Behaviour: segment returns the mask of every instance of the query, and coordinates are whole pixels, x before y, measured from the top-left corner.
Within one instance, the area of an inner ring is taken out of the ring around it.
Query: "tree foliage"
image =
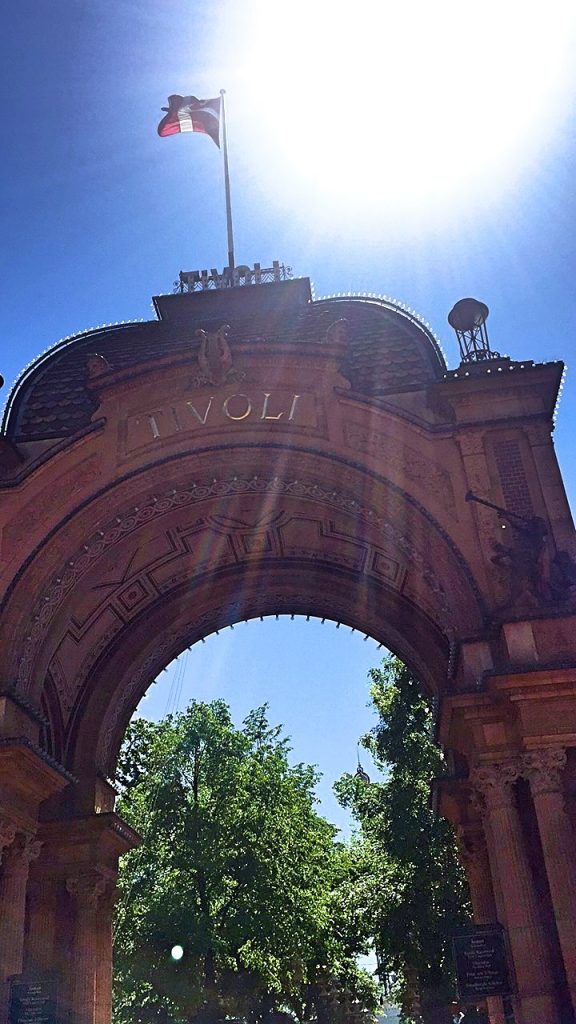
[[[130,725],[120,758],[118,777],[122,788],[119,812],[145,838],[141,848],[128,855],[122,868],[115,938],[115,1019],[121,1024],[146,1024],[150,1020],[214,1022],[232,1017],[251,1022],[279,1019],[270,1016],[273,1010],[289,1010],[297,1020],[321,1019],[326,978],[335,977],[355,995],[364,987],[366,998],[374,1001],[374,991],[355,965],[362,938],[350,935],[344,894],[350,865],[347,851],[335,842],[335,829],[314,811],[316,772],[311,766],[289,764],[289,746],[279,727],[269,727],[265,707],[252,712],[239,730],[234,727],[227,704],[216,700],[210,704],[192,703],[186,712],[156,724],[140,719]],[[169,953],[176,944],[183,948],[182,960],[174,961]]]
[[[450,943],[454,929],[470,921],[468,891],[464,873],[459,863],[452,826],[435,815],[430,803],[430,781],[446,772],[442,753],[432,738],[432,710],[415,677],[398,659],[388,658],[380,669],[371,670],[371,701],[378,714],[378,724],[362,741],[384,776],[384,781],[367,784],[357,777],[346,774],[335,787],[341,804],[350,808],[360,827],[355,853],[356,869],[351,897],[372,936],[383,975],[396,974],[405,1019],[410,1019],[410,1011],[419,995],[424,1019],[442,1020],[441,1006],[446,1007],[454,995]]]

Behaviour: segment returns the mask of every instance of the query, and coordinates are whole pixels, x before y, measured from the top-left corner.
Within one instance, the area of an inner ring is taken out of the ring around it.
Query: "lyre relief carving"
[[[191,382],[193,387],[200,387],[207,384],[218,386],[226,383],[237,382],[243,379],[246,375],[235,370],[233,366],[233,359],[228,339],[230,328],[229,324],[223,324],[215,331],[207,331],[203,329],[199,329],[195,332],[200,341],[200,346],[197,359],[200,372]]]

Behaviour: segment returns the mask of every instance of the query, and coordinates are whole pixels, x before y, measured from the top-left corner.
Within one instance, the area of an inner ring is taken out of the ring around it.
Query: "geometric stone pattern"
[[[133,534],[137,540],[128,564],[117,568],[109,580],[98,579],[97,586],[92,585],[91,600],[83,614],[73,614],[56,658],[61,662],[69,661],[71,646],[80,644],[97,620],[103,624],[107,642],[137,613],[192,573],[200,573],[207,558],[193,540],[209,531],[224,538],[232,535],[221,519],[196,518],[188,528],[165,532],[155,559],[140,565],[136,573],[129,575],[138,547],[138,529],[174,511],[190,506],[201,506],[207,499],[234,494],[289,496],[308,498],[325,509],[352,514],[356,522],[365,522],[375,528],[385,542],[391,544],[399,557],[417,571],[430,593],[430,611],[448,634],[459,613],[456,593],[447,594],[432,564],[420,552],[411,538],[392,524],[388,516],[379,515],[348,495],[296,481],[238,477],[193,486],[164,496],[124,515],[120,515],[86,541],[46,589],[38,595],[32,626],[18,672],[18,683],[23,693],[30,689],[35,654],[42,646],[52,619],[89,571],[92,575],[101,557],[118,542]],[[235,523],[232,542],[220,545],[218,558],[222,564],[266,557],[316,558],[323,557],[351,571],[373,574],[397,589],[403,588],[405,573],[398,561],[369,549],[359,538],[348,539],[313,517],[307,524],[302,518],[289,523],[276,522],[263,531],[251,525],[242,530]],[[94,647],[90,655],[94,661],[100,652]],[[214,554],[210,552],[210,565],[214,568]],[[193,558],[193,566],[180,563]],[[310,544],[311,528],[314,534],[314,543]],[[62,693],[66,706],[71,701]],[[168,569],[172,562],[177,571]]]

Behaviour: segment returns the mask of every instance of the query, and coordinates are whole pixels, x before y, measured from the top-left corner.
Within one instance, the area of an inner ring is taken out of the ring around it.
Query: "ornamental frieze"
[[[383,542],[390,543],[400,556],[408,562],[423,581],[429,593],[435,619],[441,623],[447,636],[452,636],[453,624],[459,617],[459,608],[465,597],[455,579],[448,594],[433,567],[433,551],[424,557],[409,535],[391,522],[389,515],[381,515],[345,493],[337,492],[319,485],[296,480],[284,481],[278,477],[264,478],[255,475],[248,477],[236,477],[192,485],[187,489],[175,490],[116,517],[85,542],[67,562],[38,597],[31,614],[31,622],[18,669],[18,684],[24,693],[31,688],[36,658],[42,649],[53,619],[59,608],[70,596],[79,582],[105,553],[140,527],[176,509],[193,505],[206,499],[241,494],[270,494],[310,499],[316,503],[370,522],[380,532]]]

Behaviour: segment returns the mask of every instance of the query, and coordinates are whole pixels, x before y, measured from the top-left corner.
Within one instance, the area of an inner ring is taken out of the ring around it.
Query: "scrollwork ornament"
[[[545,748],[539,750],[531,751],[525,755],[523,761],[525,774],[529,781],[532,795],[537,796],[545,793],[562,792],[563,786],[563,776],[566,765],[567,756],[565,748]]]
[[[519,758],[512,761],[495,763],[488,765],[479,765],[471,772],[471,784],[481,798],[486,810],[491,811],[505,807],[509,808],[514,806],[514,785],[522,773],[522,766]]]
[[[15,839],[8,847],[4,859],[4,870],[6,874],[15,875],[19,874],[27,875],[30,863],[39,857],[43,844],[32,836],[20,833],[16,835]]]
[[[100,913],[111,923],[115,905],[120,897],[120,889],[115,883],[111,882],[105,885],[105,888],[99,900],[99,905]]]
[[[16,835],[16,828],[8,819],[0,818],[0,864],[1,862],[4,849],[13,843]]]
[[[24,842],[21,852],[22,859],[28,864],[32,861],[37,860],[41,852],[43,844],[42,842],[31,837],[27,837]]]
[[[486,842],[483,831],[479,828],[475,828],[473,832],[465,828],[460,831],[458,838],[458,848],[460,859],[467,872],[469,877],[483,877],[485,873],[485,868],[488,856]]]

